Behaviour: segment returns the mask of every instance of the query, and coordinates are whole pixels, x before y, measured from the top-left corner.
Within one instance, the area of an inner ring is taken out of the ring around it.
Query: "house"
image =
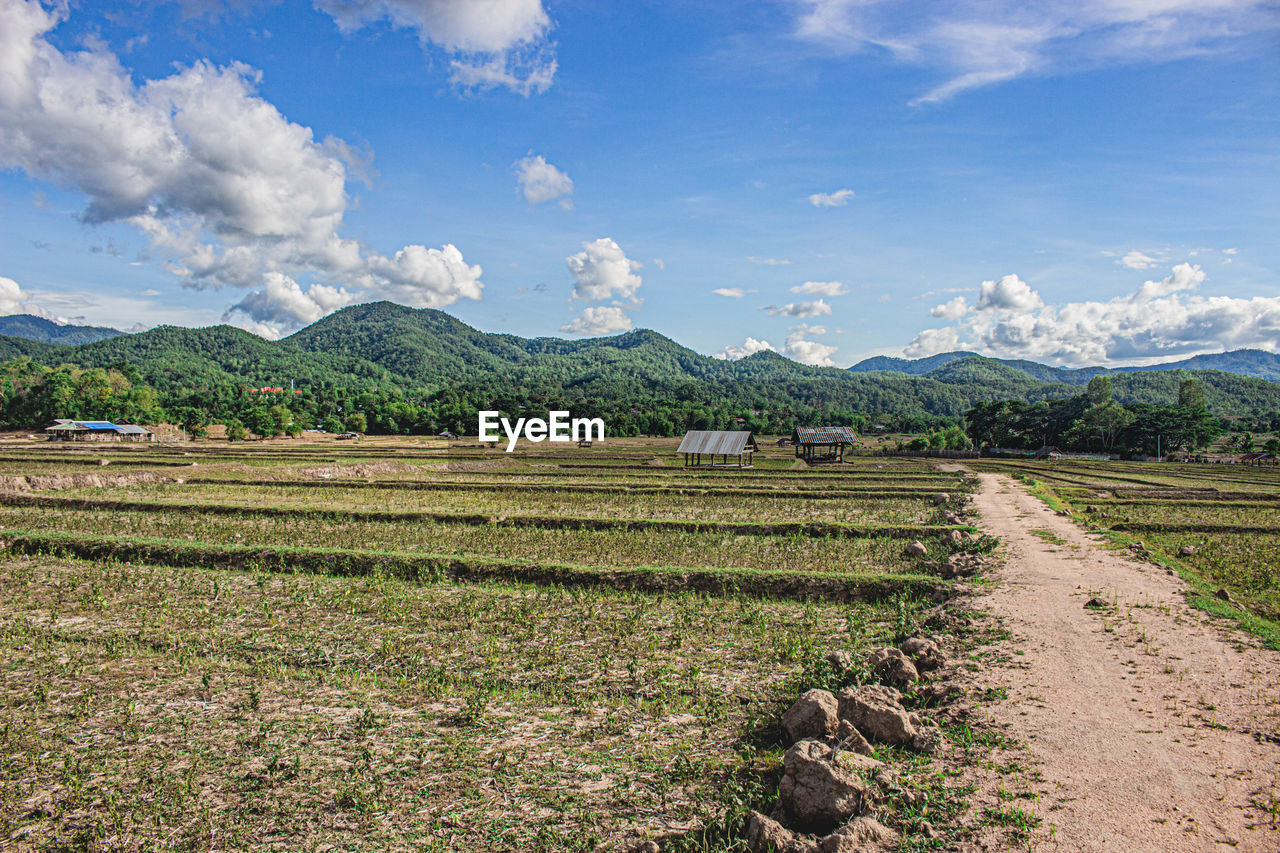
[[[123,433],[121,427],[107,421],[81,421],[65,419],[58,419],[44,430],[50,435],[50,440],[95,441],[109,440],[114,441],[121,440]]]
[[[752,454],[759,449],[751,431],[709,430],[691,430],[685,434],[676,452],[684,455],[684,463],[686,467],[730,467],[735,464],[730,461],[730,457],[736,457],[736,468],[748,468],[753,466]],[[718,463],[717,456],[723,460]]]
[[[123,424],[118,427],[120,434],[121,440],[140,442],[150,442],[155,440],[155,436],[153,432],[141,426],[129,424]]]
[[[796,427],[792,434],[792,441],[796,447],[795,456],[810,462],[820,462],[824,461],[843,462],[846,445],[851,447],[857,444],[858,436],[852,427]]]

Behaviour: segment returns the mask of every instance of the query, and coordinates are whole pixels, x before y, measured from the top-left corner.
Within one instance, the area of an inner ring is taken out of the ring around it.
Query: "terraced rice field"
[[[1171,565],[1177,565],[1201,592],[1204,604],[1213,593],[1243,609],[1255,629],[1273,641],[1280,637],[1280,471],[1273,467],[1179,463],[1101,462],[1014,462],[985,460],[971,464],[975,469],[1000,471],[1035,480],[1085,520],[1124,544],[1141,544]]]
[[[865,460],[839,467],[799,468],[786,450],[769,448],[751,471],[685,471],[667,441],[620,441],[581,450],[522,449],[513,455],[416,438],[343,443],[202,444],[165,447],[59,447],[18,440],[0,444],[0,536],[6,544],[0,582],[0,839],[35,850],[590,850],[638,837],[665,837],[667,850],[734,850],[737,821],[748,806],[768,810],[777,788],[778,717],[802,688],[834,685],[824,655],[834,649],[862,650],[911,633],[949,589],[930,561],[949,552],[948,522],[931,498],[940,491],[962,499],[972,480],[908,460]],[[905,556],[911,538],[927,543],[929,561]],[[885,748],[886,761],[916,761]]]

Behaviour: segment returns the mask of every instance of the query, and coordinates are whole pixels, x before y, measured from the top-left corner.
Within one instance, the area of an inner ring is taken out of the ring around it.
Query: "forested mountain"
[[[268,341],[230,326],[195,329],[168,326],[70,347],[0,336],[0,360],[29,359],[10,363],[4,392],[12,402],[40,382],[37,367],[71,366],[62,383],[71,387],[129,384],[154,389],[157,406],[195,418],[202,412],[214,419],[255,408],[263,387],[295,388],[303,393],[281,398],[319,420],[355,411],[369,413],[370,431],[474,430],[476,408],[494,408],[510,413],[560,408],[609,417],[612,424],[642,432],[728,425],[738,416],[755,428],[779,432],[796,420],[847,424],[864,416],[897,416],[923,426],[959,416],[978,402],[1010,399],[1030,402],[1079,394],[1081,382],[1045,373],[1046,382],[1014,364],[962,353],[909,367],[932,366],[922,373],[810,367],[766,351],[734,363],[701,355],[650,329],[593,339],[526,338],[480,332],[443,312],[381,302],[348,307],[281,341]],[[1194,370],[1114,373],[1115,397],[1121,403],[1166,404],[1177,398],[1181,379],[1199,378],[1211,410],[1217,414],[1280,417],[1280,384],[1219,371]],[[8,405],[7,423],[44,416],[53,406],[27,400]],[[85,403],[83,412],[59,415],[112,417],[107,406]],[[107,369],[111,376],[80,377],[74,371]]]
[[[38,316],[27,314],[0,316],[0,335],[22,338],[48,343],[76,345],[126,334],[120,330],[104,327],[59,324]]]
[[[859,373],[885,371],[915,375],[933,375],[936,370],[957,361],[976,358],[995,362],[1022,372],[1043,382],[1052,382],[1073,385],[1084,385],[1095,376],[1143,372],[1155,372],[1181,370],[1214,370],[1273,381],[1280,381],[1280,355],[1252,349],[1244,349],[1215,354],[1200,355],[1177,361],[1145,366],[1060,368],[1024,359],[1003,359],[987,358],[968,351],[955,351],[917,359],[909,359],[878,356],[866,359],[850,367],[850,372]]]

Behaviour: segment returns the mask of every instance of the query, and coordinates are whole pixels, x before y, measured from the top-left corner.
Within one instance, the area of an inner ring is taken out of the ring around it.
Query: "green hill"
[[[1011,399],[1030,401],[1078,394],[1082,372],[1047,368],[1040,376],[1009,362],[962,353],[930,362],[912,362],[912,371],[860,371],[802,365],[771,351],[733,362],[706,357],[650,329],[591,339],[528,338],[480,332],[444,312],[379,302],[345,308],[281,341],[267,341],[229,325],[195,329],[168,326],[70,347],[0,336],[0,360],[27,356],[39,364],[102,368],[126,366],[130,376],[156,389],[164,406],[199,406],[202,399],[227,399],[228,388],[294,385],[314,398],[331,400],[335,412],[398,402],[397,425],[416,417],[410,408],[444,407],[453,413],[451,423],[466,423],[463,413],[482,406],[515,411],[555,406],[645,418],[654,412],[680,409],[689,418],[706,418],[698,412],[753,413],[775,425],[789,423],[791,418],[846,421],[856,413],[955,418],[980,401]],[[1180,379],[1198,377],[1214,412],[1226,415],[1268,415],[1280,412],[1280,386],[1270,381],[1214,370],[1111,372],[1119,402],[1171,403],[1176,399]]]

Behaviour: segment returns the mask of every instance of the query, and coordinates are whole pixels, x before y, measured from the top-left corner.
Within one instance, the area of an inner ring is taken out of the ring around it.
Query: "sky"
[[[230,323],[271,339],[285,336],[346,305],[382,299],[445,310],[481,330],[527,336],[597,336],[650,327],[702,353],[735,359],[768,348],[809,364],[845,366],[877,353],[918,357],[959,349],[1066,365],[1147,363],[1248,346],[1280,352],[1280,6],[1251,0],[955,0],[171,0],[0,0],[0,311],[131,330]]]

